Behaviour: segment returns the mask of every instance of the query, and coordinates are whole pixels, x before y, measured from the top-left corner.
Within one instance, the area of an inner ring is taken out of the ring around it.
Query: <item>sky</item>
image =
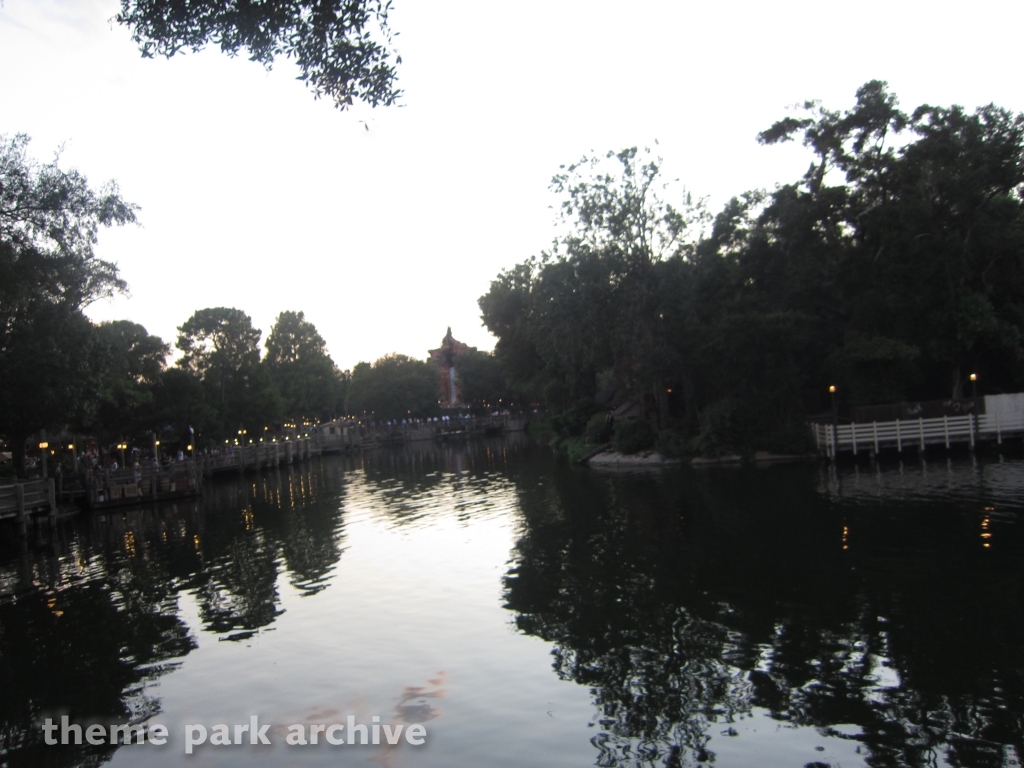
[[[852,105],[857,87],[871,79],[887,80],[906,111],[920,104],[997,105],[1024,112],[1018,37],[1024,21],[1024,2],[858,2],[635,2],[394,0],[391,24],[400,56],[401,107],[340,111],[309,92],[286,60],[269,71],[242,56],[230,58],[215,48],[165,59],[142,59],[127,30],[115,23],[118,0],[2,0],[0,10],[0,134],[28,133],[33,156],[45,162],[62,146],[61,165],[80,169],[95,186],[115,178],[124,197],[140,206],[140,225],[103,231],[96,252],[118,264],[131,293],[89,306],[93,320],[131,319],[173,344],[179,326],[200,308],[224,306],[243,309],[266,336],[281,310],[301,311],[315,324],[341,369],[394,351],[423,359],[451,327],[456,339],[491,350],[495,340],[482,325],[477,301],[500,271],[544,251],[554,238],[558,200],[548,188],[552,175],[587,154],[647,145],[663,158],[664,176],[707,202],[714,213],[733,195],[798,179],[811,159],[799,144],[761,147],[755,136],[808,98],[839,110]]]

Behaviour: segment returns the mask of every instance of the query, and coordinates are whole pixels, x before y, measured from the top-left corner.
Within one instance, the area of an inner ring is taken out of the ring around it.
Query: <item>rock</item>
[[[601,452],[591,457],[587,462],[590,466],[639,467],[659,466],[677,464],[679,460],[666,458],[653,449],[632,454],[623,454],[612,451]]]

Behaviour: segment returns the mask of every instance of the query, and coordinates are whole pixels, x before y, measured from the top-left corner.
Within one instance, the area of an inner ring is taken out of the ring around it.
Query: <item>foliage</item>
[[[171,348],[158,337],[149,334],[142,325],[125,320],[100,323],[95,329],[101,378],[93,429],[103,442],[112,442],[138,435],[142,432],[153,429],[152,418],[153,389],[164,370],[166,357]]]
[[[682,458],[690,453],[690,447],[689,443],[681,433],[673,429],[664,429],[658,432],[655,444],[656,451],[666,458]]]
[[[493,354],[471,348],[456,355],[455,364],[461,389],[462,402],[473,409],[482,412],[505,406],[512,406],[517,401],[505,383],[505,376],[498,358]]]
[[[183,353],[178,362],[179,367],[197,377],[203,384],[208,402],[217,412],[212,438],[221,439],[233,437],[241,430],[261,429],[277,418],[282,406],[267,369],[260,365],[259,343],[261,331],[252,327],[251,319],[239,309],[219,307],[198,310],[180,327],[176,346]]]
[[[438,412],[438,374],[436,366],[428,362],[416,360],[402,354],[390,354],[379,359],[372,364],[362,362],[354,366],[346,400],[346,410],[353,415],[363,414],[377,420],[386,420],[430,416]]]
[[[129,27],[144,57],[162,56],[171,57],[186,48],[196,52],[212,42],[230,56],[243,52],[269,69],[279,56],[294,60],[300,71],[299,79],[306,83],[316,97],[327,96],[342,110],[358,99],[373,106],[393,104],[402,93],[396,88],[396,65],[402,61],[390,48],[391,38],[388,26],[389,0],[356,0],[348,3],[337,0],[272,0],[258,3],[212,0],[184,3],[171,0],[123,0],[116,21]]]
[[[653,447],[656,437],[655,431],[646,419],[637,419],[626,421],[620,421],[615,424],[612,440],[612,446],[615,451],[624,454],[634,454],[640,451]]]
[[[113,181],[95,190],[78,171],[60,169],[59,155],[44,165],[27,156],[28,137],[20,134],[11,138],[0,134],[0,432],[9,438],[19,475],[24,476],[24,442],[33,432],[82,419],[94,404],[99,364],[94,358],[97,343],[92,327],[82,311],[92,301],[126,288],[114,264],[97,258],[94,250],[101,227],[134,223],[136,207],[124,201]]]
[[[593,444],[602,443],[607,441],[610,435],[610,428],[608,415],[605,411],[594,414],[589,420],[586,425],[584,435],[588,443]]]
[[[151,422],[155,430],[162,435],[173,435],[179,442],[191,438],[190,429],[194,431],[196,443],[202,444],[215,437],[221,437],[221,428],[218,411],[210,401],[202,380],[193,374],[180,368],[169,368],[162,373],[152,390]]]
[[[594,400],[580,400],[569,409],[551,418],[551,424],[556,433],[563,437],[574,437],[583,435],[590,420],[596,413],[604,411]]]
[[[267,352],[264,362],[282,400],[285,415],[294,419],[315,418],[330,418],[337,415],[344,398],[340,391],[342,385],[342,375],[327,352],[326,344],[312,323],[306,320],[302,312],[285,311],[280,313],[267,339],[266,346]]]
[[[484,323],[497,336],[496,355],[515,386],[542,396],[553,411],[566,411],[594,396],[598,378],[613,379],[618,402],[629,397],[659,430],[677,430],[677,442],[709,455],[806,446],[806,415],[829,409],[828,386],[836,385],[842,407],[883,402],[961,397],[970,373],[977,373],[987,392],[1018,391],[1024,382],[1024,117],[989,104],[974,111],[926,105],[906,114],[883,82],[872,81],[859,88],[853,108],[832,112],[813,102],[759,134],[765,146],[800,138],[813,156],[804,177],[770,192],[752,191],[730,200],[710,224],[700,204],[685,196],[674,205],[663,203],[658,161],[644,161],[634,149],[582,161],[555,177],[553,188],[563,196],[562,219],[571,228],[552,253],[529,259],[499,275],[479,302]]]

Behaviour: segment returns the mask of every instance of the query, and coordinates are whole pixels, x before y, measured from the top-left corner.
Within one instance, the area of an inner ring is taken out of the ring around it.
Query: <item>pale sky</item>
[[[451,325],[456,338],[484,349],[494,348],[475,303],[499,271],[546,249],[555,233],[550,177],[584,154],[658,142],[667,175],[710,201],[713,213],[732,195],[797,179],[810,160],[801,146],[759,147],[754,137],[798,102],[819,98],[832,108],[848,108],[858,86],[871,79],[886,79],[907,111],[922,103],[975,107],[989,102],[1024,111],[1019,42],[1024,13],[1021,2],[698,3],[684,2],[464,2],[396,0],[391,19],[399,52],[403,107],[342,113],[310,94],[284,60],[271,73],[242,57],[231,59],[214,49],[164,60],[142,60],[126,29],[113,22],[118,0],[2,0],[0,7],[0,133],[29,133],[32,153],[43,162],[63,143],[63,166],[82,170],[94,185],[116,178],[126,199],[141,205],[141,226],[103,232],[97,253],[118,263],[132,293],[89,307],[94,320],[129,318],[173,344],[177,328],[198,308],[229,305],[246,311],[266,336],[280,310],[303,310],[326,340],[333,359],[343,368],[395,351],[423,359]]]

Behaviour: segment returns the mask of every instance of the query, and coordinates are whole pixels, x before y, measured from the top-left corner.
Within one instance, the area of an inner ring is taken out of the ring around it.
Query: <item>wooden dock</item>
[[[143,504],[198,496],[202,490],[202,475],[197,465],[192,460],[154,467],[127,468],[109,471],[88,477],[85,499],[87,506],[94,510],[99,510],[114,507]]]
[[[13,519],[17,521],[20,536],[24,536],[33,514],[46,513],[52,522],[57,512],[55,482],[53,477],[35,480],[19,482],[14,484],[0,486],[0,520]]]
[[[859,452],[872,452],[876,454],[883,448],[896,448],[898,452],[915,448],[922,451],[929,445],[942,445],[947,449],[956,444],[966,444],[971,447],[982,441],[993,441],[1000,445],[1006,437],[1024,437],[1024,413],[1002,413],[998,412],[991,414],[953,416],[831,425],[832,424],[811,424],[819,453],[833,458],[846,450],[855,455]]]

